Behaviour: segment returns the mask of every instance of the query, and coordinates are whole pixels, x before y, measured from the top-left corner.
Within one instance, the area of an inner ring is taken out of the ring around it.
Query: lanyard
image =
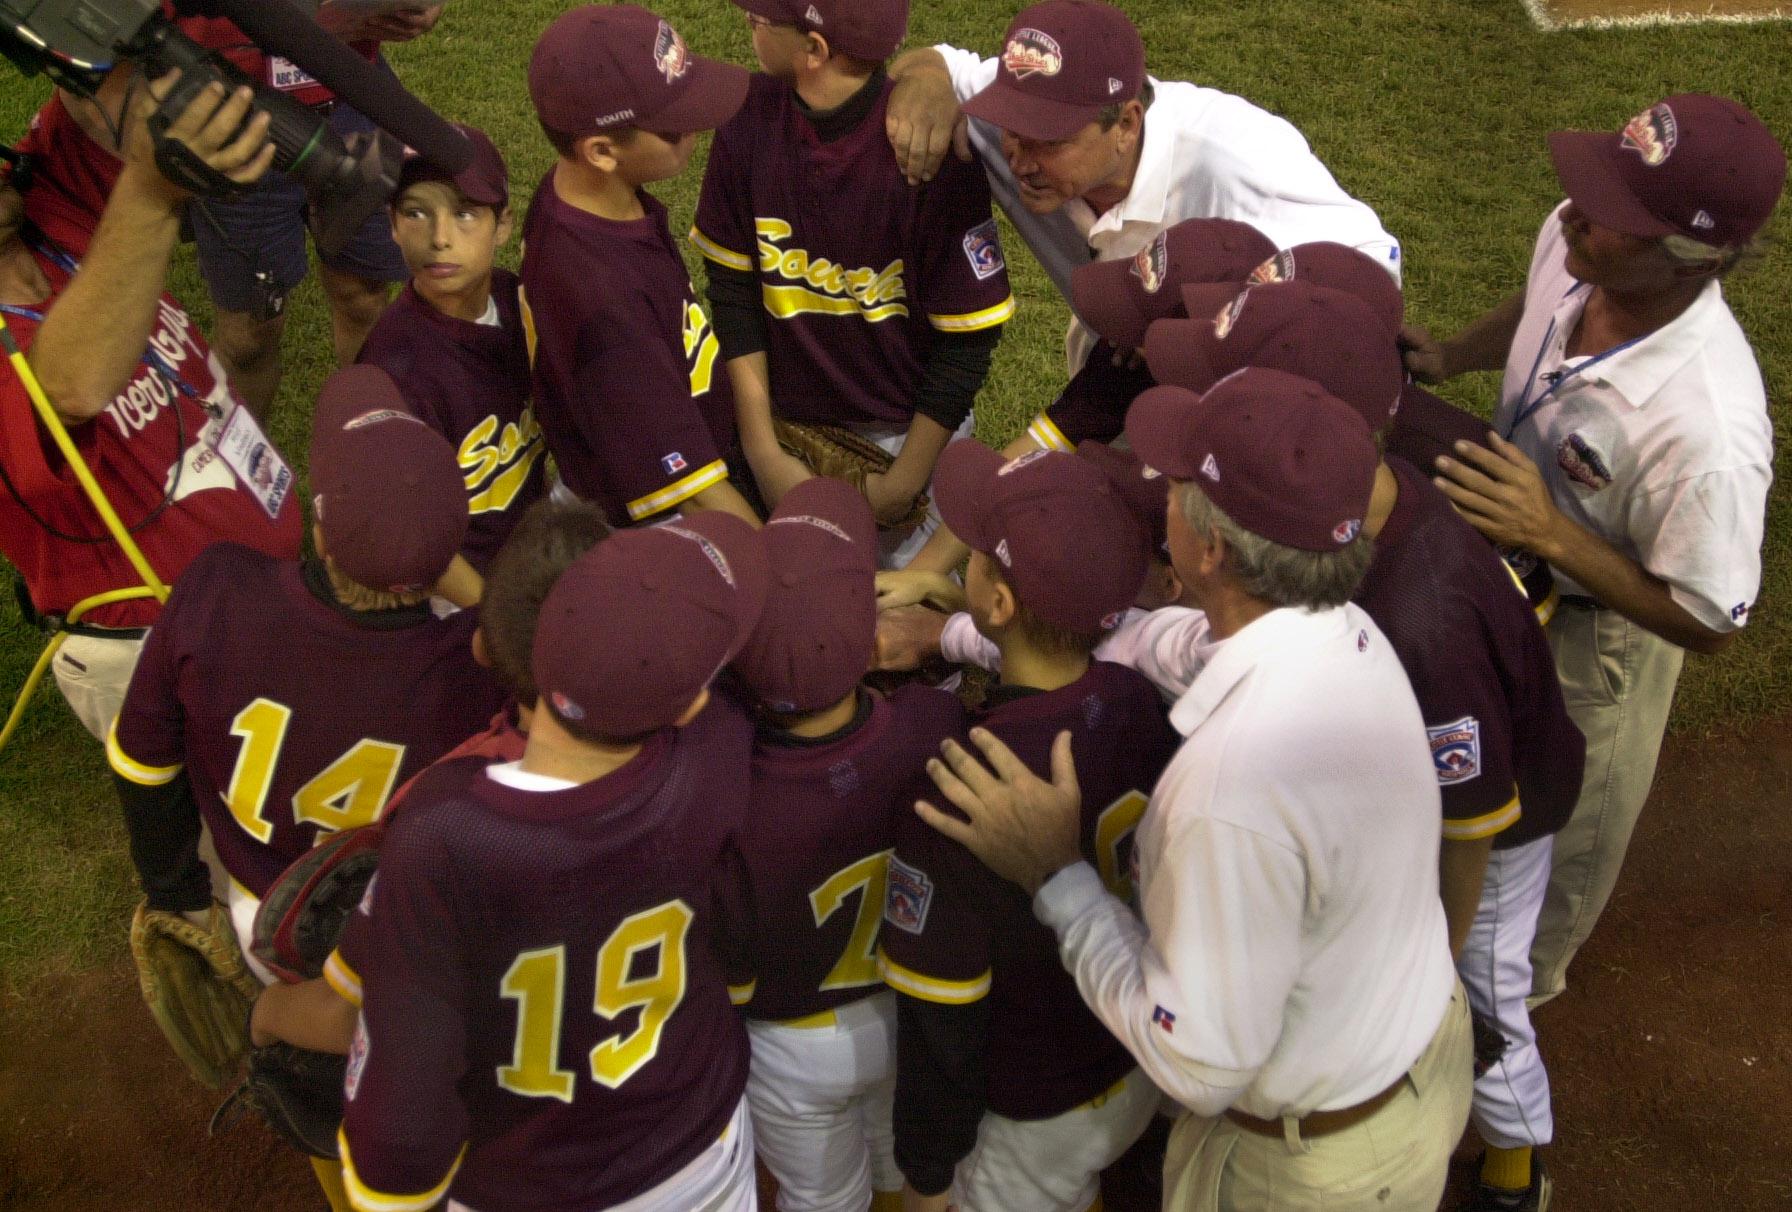
[[[184,380],[153,345],[147,345],[141,357],[141,362],[162,378],[179,393],[185,395],[208,412],[215,411],[204,396]],[[71,276],[79,270],[79,264],[67,251],[47,243],[31,245],[32,250],[47,257]],[[37,308],[0,304],[0,313],[13,316],[40,324],[45,320],[45,312]]]
[[[1549,383],[1547,388],[1533,398],[1530,394],[1534,389],[1541,363],[1550,346],[1557,329],[1556,319],[1552,316],[1535,357],[1517,409],[1503,437],[1510,442],[1517,428],[1532,416],[1562,388],[1591,368],[1637,344],[1643,337],[1632,338],[1570,367],[1547,376]],[[1578,283],[1563,295],[1564,300],[1584,287],[1585,283]]]

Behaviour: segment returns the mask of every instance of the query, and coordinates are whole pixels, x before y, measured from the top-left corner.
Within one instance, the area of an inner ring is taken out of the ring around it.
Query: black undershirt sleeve
[[[949,431],[955,431],[970,413],[976,397],[989,373],[994,351],[1000,339],[1001,326],[966,333],[935,333],[924,365],[922,378],[914,404],[916,412],[933,419]]]
[[[113,775],[130,839],[131,856],[150,908],[174,913],[206,909],[213,902],[210,873],[197,853],[201,830],[199,812],[192,798],[187,773],[183,770],[165,785],[150,787]]]
[[[711,261],[707,263],[709,301],[716,333],[725,361],[765,351],[768,343],[760,280],[755,272],[727,267]]]
[[[908,1184],[922,1195],[935,1195],[949,1188],[957,1163],[973,1149],[985,1105],[984,1057],[989,1013],[987,998],[965,1005],[942,1005],[898,994],[897,1078],[893,1109],[894,1157]]]

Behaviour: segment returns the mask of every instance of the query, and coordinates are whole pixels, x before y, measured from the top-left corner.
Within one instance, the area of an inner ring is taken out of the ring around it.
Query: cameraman
[[[0,190],[0,303],[8,329],[112,506],[159,577],[169,583],[210,542],[229,539],[288,560],[298,555],[302,521],[292,473],[231,390],[221,367],[187,313],[163,288],[189,194],[159,173],[147,120],[177,82],[178,72],[149,84],[128,63],[112,71],[90,101],[59,90],[39,112],[17,151],[28,157]],[[106,529],[34,410],[22,380],[0,365],[0,552],[20,571],[34,609],[54,628],[71,607],[97,593],[139,585],[141,579]],[[75,625],[53,664],[58,685],[87,729],[103,740],[117,713],[157,603],[145,597],[96,608]],[[274,153],[262,114],[237,133],[250,107],[250,91],[212,84],[177,114],[165,137],[233,181],[252,181],[267,171]]]

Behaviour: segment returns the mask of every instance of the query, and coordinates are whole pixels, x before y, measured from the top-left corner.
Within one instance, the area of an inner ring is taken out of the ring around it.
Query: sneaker
[[[1553,1185],[1540,1155],[1533,1154],[1530,1185],[1522,1191],[1493,1186],[1478,1179],[1469,1212],[1547,1212],[1550,1205]]]

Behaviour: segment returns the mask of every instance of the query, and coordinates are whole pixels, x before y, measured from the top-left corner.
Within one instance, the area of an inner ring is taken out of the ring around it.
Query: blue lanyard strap
[[[1534,389],[1540,367],[1557,330],[1556,320],[1552,318],[1540,344],[1524,386],[1518,408],[1502,436],[1509,442],[1520,425],[1530,418],[1562,388],[1595,366],[1637,344],[1643,337],[1632,338],[1566,369],[1545,377],[1549,379],[1548,387],[1533,398],[1530,394]],[[1578,283],[1563,295],[1565,299],[1584,287],[1585,283]]]

